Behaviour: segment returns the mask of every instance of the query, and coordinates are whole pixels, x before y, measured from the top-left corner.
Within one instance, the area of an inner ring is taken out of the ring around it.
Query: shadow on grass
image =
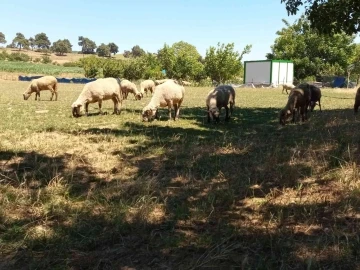
[[[99,185],[90,185],[101,181],[88,162],[69,173],[69,157],[63,156],[52,158],[40,155],[34,164],[36,153],[18,153],[21,159],[16,166],[11,163],[14,153],[1,153],[0,158],[3,162],[2,174],[10,175],[8,169],[17,173],[23,171],[19,177],[27,178],[26,171],[31,171],[35,179],[45,179],[39,187],[48,186],[46,179],[53,177],[41,171],[41,162],[51,168],[52,164],[56,164],[58,174],[67,180],[69,187],[69,201],[74,202],[85,198],[84,194],[92,194],[86,201],[91,207],[78,208],[67,205],[66,212],[49,219],[47,224],[54,231],[49,237],[25,238],[30,233],[23,229],[17,234],[18,240],[25,239],[12,257],[2,256],[3,266],[20,267],[27,265],[33,268],[42,269],[65,266],[74,269],[119,269],[127,267],[138,269],[198,269],[202,267],[242,267],[247,269],[354,269],[359,266],[359,252],[360,242],[357,235],[360,228],[359,215],[360,203],[358,191],[339,186],[339,174],[330,173],[354,162],[353,182],[359,180],[355,173],[359,163],[359,138],[356,134],[360,123],[354,120],[351,110],[325,111],[321,114],[313,113],[308,123],[279,126],[277,121],[278,109],[266,108],[239,108],[230,123],[206,124],[202,108],[183,108],[181,117],[194,121],[200,128],[182,128],[180,119],[178,126],[163,126],[139,123],[126,123],[123,129],[95,128],[76,131],[76,135],[97,135],[101,134],[128,138],[132,147],[120,148],[110,153],[135,170],[131,181],[121,182],[115,180]],[[16,221],[7,221],[0,231],[2,239],[11,239],[15,229],[29,223],[40,224],[45,221],[23,216]]]

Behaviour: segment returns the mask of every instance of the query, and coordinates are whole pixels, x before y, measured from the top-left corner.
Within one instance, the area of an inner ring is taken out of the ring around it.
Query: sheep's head
[[[145,107],[142,112],[142,121],[145,122],[150,121],[155,117],[156,113],[156,109],[147,107]]]
[[[80,111],[82,105],[77,103],[73,103],[72,106],[72,113],[74,117],[79,117],[81,116]]]
[[[282,109],[279,114],[279,121],[281,125],[285,125],[286,124],[286,120],[288,119],[291,114],[291,111],[290,110]]]
[[[220,118],[219,119],[220,115],[220,112],[218,108],[216,107],[212,108],[211,107],[208,111],[209,115],[211,119],[212,120],[216,120],[214,121],[219,122]]]
[[[135,95],[135,99],[137,100],[141,100],[143,96],[144,95],[140,92],[137,92]]]
[[[24,101],[25,100],[27,100],[30,96],[32,92],[31,91],[31,87],[29,87],[23,94]]]

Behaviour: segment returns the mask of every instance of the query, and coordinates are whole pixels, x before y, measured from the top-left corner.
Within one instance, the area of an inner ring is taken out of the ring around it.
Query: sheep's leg
[[[207,122],[210,123],[211,119],[209,110],[209,106],[207,106]]]
[[[171,114],[172,104],[173,106],[172,102],[169,102],[168,105],[168,109],[169,119],[167,120],[171,120]]]
[[[319,104],[320,112],[322,112],[320,100],[319,99]]]
[[[40,91],[39,91],[37,93],[36,91],[36,95],[38,96],[38,101],[40,101]],[[36,97],[35,100],[37,100]]]
[[[225,121],[229,121],[230,118],[229,113],[229,108],[227,104],[225,107],[226,112]]]
[[[176,121],[179,117],[179,108],[178,104],[174,104],[174,121]]]
[[[85,115],[88,116],[88,111],[89,103],[85,103]]]
[[[120,114],[119,105],[119,101],[117,97],[113,97],[113,99],[112,99],[114,103],[114,110],[113,114],[118,114],[116,115]]]
[[[102,109],[102,100],[99,100],[98,103],[99,110],[99,114],[103,115],[101,114],[103,114]]]

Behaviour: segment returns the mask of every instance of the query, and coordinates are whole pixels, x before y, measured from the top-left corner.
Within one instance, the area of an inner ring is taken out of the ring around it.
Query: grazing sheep
[[[283,94],[285,89],[286,93],[287,94],[288,94],[288,90],[290,90],[290,91],[296,87],[292,84],[290,83],[286,83],[282,85],[283,87],[282,92]]]
[[[206,101],[207,110],[208,122],[215,119],[216,122],[219,122],[220,118],[219,120],[220,112],[222,107],[225,107],[226,111],[225,121],[228,121],[233,113],[233,108],[235,104],[235,91],[233,87],[229,85],[219,85],[214,89],[209,92]],[[230,116],[229,113],[229,109],[228,105],[230,105]]]
[[[174,81],[170,80],[158,86],[155,89],[154,94],[151,99],[148,105],[143,108],[142,115],[143,121],[149,121],[153,119],[153,118],[158,119],[158,107],[168,107],[169,115],[169,121],[171,118],[171,112],[172,106],[174,109],[174,120],[178,120],[179,116],[180,107],[183,101],[184,97],[185,91],[184,87],[177,84]]]
[[[120,86],[122,94],[125,100],[127,97],[129,93],[133,93],[135,97],[136,100],[140,100],[142,97],[143,96],[141,92],[139,92],[135,84],[131,82],[128,80],[125,79],[120,81]]]
[[[309,105],[311,113],[312,112],[317,103],[317,101],[320,109],[320,111],[322,111],[321,106],[320,100],[321,98],[321,92],[320,88],[317,87],[313,85],[310,85],[310,89],[311,95],[310,103]]]
[[[140,92],[143,96],[145,92],[146,94],[147,97],[147,92],[150,91],[152,95],[155,89],[155,82],[152,80],[146,80],[140,83]]]
[[[53,76],[45,76],[37,79],[33,79],[27,89],[23,94],[24,100],[27,100],[34,91],[35,93],[35,99],[36,101],[38,96],[40,102],[40,91],[45,90],[50,90],[52,95],[51,96],[50,100],[52,101],[54,94],[55,96],[55,101],[57,101],[58,93],[57,91],[58,89],[57,79]]]
[[[80,117],[80,109],[85,103],[85,114],[88,115],[88,104],[98,102],[100,114],[102,114],[102,101],[111,99],[114,103],[114,114],[120,114],[121,107],[122,103],[122,96],[120,93],[120,80],[113,78],[105,78],[101,79],[98,79],[95,81],[90,82],[85,85],[77,100],[72,104],[72,113],[74,117]]]
[[[161,80],[156,80],[154,81],[156,86],[161,84],[164,83],[170,79],[163,79]]]
[[[292,116],[292,121],[294,124],[295,120],[295,117],[296,111],[300,112],[301,117],[303,122],[304,122],[307,116],[306,115],[306,111],[307,101],[305,95],[304,90],[299,88],[295,88],[290,92],[286,106],[280,111],[279,116],[279,120],[281,125],[285,125],[287,120],[291,114]]]
[[[358,111],[358,109],[360,105],[360,86],[357,90],[356,96],[355,97],[354,112],[355,113],[359,112]]]

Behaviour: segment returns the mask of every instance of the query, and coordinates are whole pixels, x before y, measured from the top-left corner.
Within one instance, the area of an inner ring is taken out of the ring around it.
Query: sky
[[[41,32],[46,33],[51,42],[66,38],[70,40],[73,50],[81,50],[77,44],[79,36],[87,37],[97,44],[113,42],[118,45],[120,53],[137,45],[149,52],[156,52],[163,47],[165,43],[169,45],[179,41],[185,41],[195,46],[201,55],[205,56],[207,49],[211,46],[217,46],[218,42],[227,44],[234,42],[236,51],[241,52],[248,43],[252,45],[251,53],[244,56],[242,60],[264,60],[266,53],[271,52],[270,48],[277,36],[276,32],[284,26],[282,18],[292,23],[301,15],[288,16],[285,6],[280,0],[223,0],[219,1],[199,0],[117,0],[88,1],[82,0],[64,0],[56,2],[40,0],[36,1],[20,0],[15,1],[5,0],[1,2],[0,31],[5,34],[6,39],[10,44],[17,32],[22,32],[27,39]]]

